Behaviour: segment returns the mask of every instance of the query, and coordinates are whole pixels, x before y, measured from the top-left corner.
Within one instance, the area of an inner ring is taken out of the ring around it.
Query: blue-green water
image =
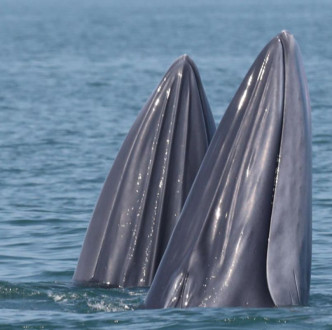
[[[332,1],[280,1],[156,0],[136,1],[88,0],[1,0],[0,5],[0,328],[108,328],[112,326],[124,329],[171,328],[175,329],[249,328],[283,327],[288,328],[332,328],[332,181],[332,5]],[[235,309],[139,310],[147,290],[79,288],[72,285],[71,280],[89,220],[103,182],[122,142],[138,112],[171,63],[183,53],[188,53],[198,66],[214,116],[218,122],[249,67],[264,45],[283,28],[295,34],[302,51],[311,94],[313,129],[313,260],[310,304],[306,307],[274,309]]]

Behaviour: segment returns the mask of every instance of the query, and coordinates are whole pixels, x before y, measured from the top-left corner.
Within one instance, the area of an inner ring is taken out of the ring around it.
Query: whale
[[[150,286],[177,220],[216,128],[215,124],[196,65],[189,56],[185,55],[177,59],[171,66],[139,113],[119,151],[110,171],[105,181],[88,227],[73,279],[76,284],[112,287],[141,287]]]
[[[310,290],[312,235],[311,111],[308,88],[300,50],[294,36],[286,31],[282,31],[268,43],[260,53],[249,70],[227,109],[209,146],[163,256],[144,303],[144,308],[231,307],[274,307],[307,305]]]

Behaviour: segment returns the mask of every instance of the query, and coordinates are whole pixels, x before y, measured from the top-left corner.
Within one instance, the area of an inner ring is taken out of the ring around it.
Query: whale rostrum
[[[103,187],[90,222],[73,279],[75,283],[106,286],[133,287],[150,285],[187,196],[215,130],[215,124],[196,66],[188,56],[184,55],[174,62],[161,81],[152,95],[138,115],[125,140],[116,158]]]
[[[231,102],[212,140],[182,211],[145,301],[145,308],[188,307],[230,307],[237,306],[260,307],[300,305],[307,304],[309,295],[311,262],[311,115],[308,90],[299,48],[293,36],[284,30],[270,42],[261,52],[250,69]]]

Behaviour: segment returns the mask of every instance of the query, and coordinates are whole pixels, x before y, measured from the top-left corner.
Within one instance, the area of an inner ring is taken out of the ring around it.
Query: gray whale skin
[[[230,104],[211,142],[154,279],[145,301],[145,308],[188,307],[226,307],[239,306],[258,307],[304,305],[308,303],[311,266],[311,217],[311,113],[306,79],[298,46],[293,36],[284,30],[272,40],[261,52],[250,69]]]
[[[215,131],[215,124],[196,66],[188,56],[181,56],[170,68],[138,115],[121,148],[106,179],[91,219],[73,279],[77,284],[120,287],[150,286],[155,273],[182,208],[209,144]]]

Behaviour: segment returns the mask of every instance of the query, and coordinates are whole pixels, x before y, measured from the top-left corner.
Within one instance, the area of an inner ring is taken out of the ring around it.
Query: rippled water
[[[331,27],[332,5],[330,1],[252,1],[184,0],[155,1],[69,0],[2,0],[0,6],[0,313],[0,328],[61,328],[65,327],[92,328],[116,326],[123,329],[132,328],[217,328],[224,327],[265,328],[269,325],[291,328],[332,327],[332,226],[331,222],[332,192],[331,172],[332,166],[332,77],[332,31]],[[126,290],[116,289],[76,288],[71,281],[88,223],[105,177],[124,138],[140,109],[171,63],[183,53],[188,53],[198,66],[214,116],[218,122],[250,65],[264,45],[282,29],[287,29],[295,35],[302,50],[311,95],[313,127],[313,255],[311,297],[309,307],[273,309],[233,309],[139,310],[146,294],[146,289]]]

